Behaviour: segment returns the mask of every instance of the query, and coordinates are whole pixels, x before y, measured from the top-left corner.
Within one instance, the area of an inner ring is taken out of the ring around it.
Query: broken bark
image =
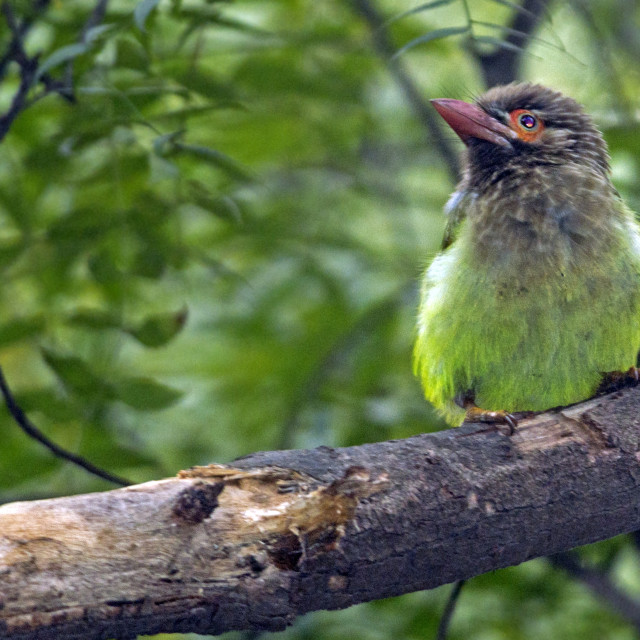
[[[0,506],[0,639],[132,638],[139,634],[186,631],[214,634],[236,629],[280,630],[308,610],[345,608],[356,603],[429,588],[640,528],[640,390],[628,390],[522,420],[514,437],[479,424],[406,439],[342,449],[261,452],[236,461],[232,467],[217,465],[182,472],[179,477],[102,493]]]

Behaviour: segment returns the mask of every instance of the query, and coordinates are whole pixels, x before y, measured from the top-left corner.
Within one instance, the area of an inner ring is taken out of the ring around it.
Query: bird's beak
[[[501,146],[510,146],[510,140],[518,138],[516,132],[489,115],[476,105],[453,99],[434,99],[430,101],[437,111],[461,139],[467,145],[470,138],[479,138]]]

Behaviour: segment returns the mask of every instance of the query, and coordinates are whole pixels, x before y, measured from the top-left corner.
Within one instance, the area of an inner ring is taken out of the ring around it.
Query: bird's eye
[[[518,115],[518,122],[520,126],[530,131],[535,129],[538,125],[538,122],[534,115],[527,113]]]
[[[538,138],[544,128],[542,120],[530,111],[523,109],[518,109],[513,111],[509,114],[512,127],[523,141],[532,142]]]

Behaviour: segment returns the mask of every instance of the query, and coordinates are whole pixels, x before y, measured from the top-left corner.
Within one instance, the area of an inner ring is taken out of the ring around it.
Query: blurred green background
[[[34,103],[16,118],[0,146],[0,363],[22,407],[49,438],[135,483],[165,477],[191,465],[227,461],[260,449],[347,445],[398,438],[445,427],[424,400],[410,367],[419,277],[439,247],[444,223],[442,208],[454,185],[452,164],[442,150],[461,147],[450,131],[439,145],[420,111],[434,97],[468,98],[486,89],[480,61],[493,52],[510,51],[521,64],[519,77],[553,86],[587,105],[611,146],[614,182],[630,205],[640,212],[640,29],[640,6],[629,0],[512,3],[502,0],[411,2],[386,0],[324,1],[305,0],[105,2],[106,14],[87,26],[97,4],[85,0],[8,2],[24,30],[25,53],[40,53],[39,73],[73,88],[74,102],[33,87]],[[545,560],[539,560],[471,580],[463,592],[449,637],[482,640],[555,638],[589,640],[637,638],[638,629]],[[433,639],[449,586],[431,591],[305,617],[275,639]],[[110,485],[58,459],[19,431],[3,410],[0,416],[0,502],[108,489]],[[581,550],[582,560],[632,597],[640,592],[638,549],[631,538],[623,537]],[[0,114],[7,113],[20,84],[20,68],[0,57]],[[523,11],[539,16],[533,39],[525,41],[505,28]],[[0,16],[0,56],[9,51],[14,33]],[[414,88],[421,104],[409,101],[403,79]]]

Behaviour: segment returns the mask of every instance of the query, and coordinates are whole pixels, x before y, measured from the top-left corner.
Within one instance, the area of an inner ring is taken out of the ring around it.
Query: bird
[[[434,108],[465,144],[462,176],[445,207],[447,221],[441,249],[426,270],[422,279],[413,362],[426,397],[451,426],[472,422],[494,423],[496,429],[514,433],[518,413],[536,412],[577,403],[615,384],[638,381],[637,357],[640,346],[640,229],[631,210],[625,204],[611,182],[609,150],[599,129],[577,101],[555,90],[534,83],[513,83],[492,88],[471,103],[447,98],[431,100]]]

